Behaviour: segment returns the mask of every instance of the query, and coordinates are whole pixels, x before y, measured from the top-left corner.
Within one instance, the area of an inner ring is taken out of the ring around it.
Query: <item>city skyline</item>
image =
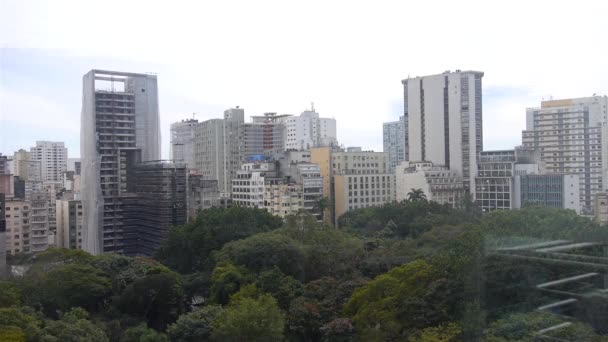
[[[483,3],[447,4],[445,13],[436,13],[431,5],[419,4],[414,6],[390,5],[371,8],[353,3],[340,28],[334,26],[332,19],[342,8],[335,4],[321,7],[314,3],[293,8],[276,5],[277,17],[243,2],[241,11],[235,12],[231,6],[212,7],[193,4],[168,8],[164,6],[123,4],[125,11],[138,11],[149,20],[165,21],[172,13],[186,16],[174,25],[157,25],[139,37],[140,45],[118,33],[137,28],[138,19],[119,25],[104,25],[103,19],[111,15],[111,4],[81,17],[67,14],[82,9],[79,5],[56,2],[52,5],[2,2],[1,27],[12,35],[0,35],[1,54],[0,111],[5,132],[0,140],[0,153],[9,154],[22,146],[30,146],[37,140],[65,141],[71,157],[79,157],[80,76],[92,68],[138,72],[154,72],[158,75],[163,159],[169,156],[169,124],[195,115],[200,121],[220,116],[225,109],[241,106],[248,117],[266,112],[298,114],[314,103],[321,116],[338,120],[338,141],[346,146],[358,145],[378,151],[382,150],[381,123],[397,120],[402,112],[401,79],[459,69],[484,71],[484,148],[505,150],[521,143],[521,131],[525,129],[525,108],[535,106],[544,98],[574,98],[606,93],[608,70],[599,53],[590,54],[582,64],[567,63],[580,53],[575,48],[548,55],[544,49],[570,38],[582,46],[598,47],[606,24],[598,16],[602,12],[556,6],[548,10],[538,4],[527,4],[528,11],[520,11],[514,6],[498,11]],[[434,28],[415,35],[408,33],[407,28],[419,25],[431,17],[448,24],[458,24],[463,37],[474,33],[480,40],[467,45],[457,40],[441,40],[444,34]],[[525,25],[511,25],[508,20],[515,14],[525,23],[534,21],[537,35],[529,35]],[[470,22],[458,20],[476,6],[488,13]],[[238,23],[219,34],[208,34],[230,17]],[[113,35],[113,50],[95,43]],[[367,25],[360,23],[380,13],[385,20]],[[49,16],[58,19],[52,23],[39,19]],[[556,24],[567,19],[572,25],[566,26]],[[86,19],[98,25],[84,25]],[[402,16],[413,11],[417,16]]]

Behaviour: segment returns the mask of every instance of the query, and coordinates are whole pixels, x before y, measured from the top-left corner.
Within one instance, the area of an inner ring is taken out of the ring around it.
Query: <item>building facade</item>
[[[284,178],[265,178],[264,185],[263,208],[273,215],[283,218],[289,215],[297,213],[299,210],[303,209],[303,198],[302,185],[288,180]]]
[[[548,174],[538,175],[529,174],[525,175],[517,175],[515,178],[515,208],[520,208],[530,206],[539,206],[563,209],[571,209],[578,213],[581,212],[579,193],[579,176],[575,174],[566,175],[554,174]]]
[[[61,199],[56,201],[56,218],[57,222],[56,226],[55,243],[56,247],[60,248],[75,249],[82,249],[82,235],[83,213],[82,203],[78,200],[70,199]]]
[[[170,129],[170,159],[178,163],[185,163],[188,169],[195,169],[194,157],[195,155],[194,151],[196,127],[199,121],[195,119],[188,119],[171,124]]]
[[[583,215],[593,215],[593,205],[595,196],[608,188],[608,97],[604,96],[593,96],[595,97],[557,100],[541,101],[541,108],[529,108],[526,112],[526,129],[523,133],[523,145],[540,151],[542,160],[546,165],[547,173],[566,174],[579,174],[580,201]]]
[[[6,198],[4,204],[4,214],[6,230],[5,243],[6,249],[6,253],[14,254],[19,253],[29,253],[32,251],[31,246],[31,239],[30,220],[31,206],[30,202],[22,199],[14,199]]]
[[[305,111],[299,116],[290,116],[283,119],[285,126],[285,141],[284,150],[302,150],[317,147],[337,145],[336,120],[331,118],[321,118],[314,108],[310,110]]]
[[[67,156],[68,152],[63,142],[37,141],[35,147],[30,148],[30,158],[35,161],[39,161],[41,165],[41,180],[44,182],[53,182],[57,183],[62,181],[62,175],[67,169]]]
[[[403,162],[397,166],[395,173],[395,180],[396,184],[395,197],[398,202],[408,199],[408,194],[414,189],[421,189],[424,193],[427,200],[449,205],[453,207],[464,197],[464,187],[462,177],[458,175],[455,171],[449,170],[445,167],[441,166],[435,166],[429,162]]]
[[[188,174],[187,203],[188,220],[194,220],[200,211],[214,207],[220,206],[220,193],[218,187],[218,180],[212,180],[204,179],[202,175],[194,174]]]
[[[439,166],[444,166],[451,170],[456,171],[463,179],[465,189],[474,195],[474,178],[477,173],[476,157],[483,149],[482,122],[482,72],[457,70],[452,72],[447,71],[438,75],[410,78],[401,81],[404,87],[404,117],[407,133],[405,151],[409,161],[427,161]]]
[[[123,203],[122,197],[133,191],[133,168],[139,161],[160,160],[160,132],[157,81],[156,75],[97,70],[93,70],[83,76],[83,83],[81,123],[81,166],[82,170],[81,187],[81,195],[84,215],[83,222],[83,249],[93,254],[105,252],[115,252],[120,253],[124,252]]]
[[[271,155],[283,152],[284,148],[285,130],[285,125],[282,120],[289,115],[278,115],[275,113],[266,113],[262,116],[253,116],[251,123],[245,123],[243,129],[244,151],[243,156],[245,159],[252,156]]]
[[[378,206],[388,203],[394,200],[394,174],[390,173],[377,173],[375,174],[338,174],[334,176],[333,184],[334,194],[334,223],[337,227],[337,219],[350,210]]]
[[[404,117],[402,115],[398,121],[383,123],[383,151],[388,153],[389,157],[389,169],[392,173],[402,161],[408,160],[406,155],[405,142],[407,128]]]
[[[601,193],[596,195],[595,202],[595,217],[597,221],[604,224],[608,224],[608,193]]]

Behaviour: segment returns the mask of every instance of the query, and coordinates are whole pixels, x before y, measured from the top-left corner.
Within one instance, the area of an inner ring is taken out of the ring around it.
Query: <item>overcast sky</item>
[[[297,114],[314,104],[320,116],[337,118],[339,141],[345,145],[382,151],[382,122],[396,120],[403,111],[401,79],[458,69],[483,71],[484,149],[507,149],[521,143],[521,132],[525,124],[525,108],[538,106],[543,98],[584,97],[608,92],[608,37],[607,2],[603,1],[444,1],[213,1],[38,1],[0,0],[0,152],[6,154],[35,145],[36,140],[66,141],[70,157],[79,157],[79,137],[82,75],[93,68],[158,74],[162,135],[163,157],[168,157],[169,123],[195,115],[200,120],[220,117],[225,108],[241,106],[248,116],[269,112]]]

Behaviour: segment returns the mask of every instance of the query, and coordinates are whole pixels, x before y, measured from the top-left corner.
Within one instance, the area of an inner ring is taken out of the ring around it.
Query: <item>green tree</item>
[[[321,197],[320,198],[316,200],[314,206],[313,205],[313,210],[319,217],[321,222],[325,222],[325,213],[333,208],[333,204],[329,197]]]
[[[23,332],[19,327],[11,326],[0,326],[0,341],[7,342],[24,342],[26,341],[25,336]]]
[[[82,309],[76,308],[68,312],[60,320],[56,320],[47,321],[42,333],[40,341],[47,342],[108,342],[109,340],[104,331],[87,319],[88,314]]]
[[[211,290],[211,294],[210,298],[212,303],[221,304],[223,305],[228,304],[231,295],[239,291],[240,287],[245,284],[250,282],[250,276],[247,270],[243,267],[228,263],[220,263],[213,271],[211,278],[212,283]]]
[[[255,208],[233,207],[231,208],[214,208],[201,211],[194,221],[183,226],[173,228],[170,232],[166,243],[157,254],[157,258],[167,266],[182,273],[191,273],[197,271],[212,271],[215,262],[210,257],[213,251],[220,250],[225,243],[232,241],[242,239],[257,233],[270,231],[279,228],[283,223],[281,218],[272,215],[265,210]]]
[[[444,280],[440,276],[440,272],[425,261],[418,260],[393,269],[387,273],[377,277],[366,285],[356,290],[344,307],[344,312],[352,318],[356,328],[364,338],[369,338],[385,340],[401,340],[412,336],[425,327],[441,324],[447,320],[446,285]]]
[[[273,269],[260,273],[256,280],[256,286],[263,292],[269,293],[277,300],[279,307],[283,310],[288,310],[291,301],[303,293],[303,288],[302,283],[290,276],[287,276],[282,273],[278,267],[273,268]]]
[[[21,303],[21,298],[22,294],[21,291],[16,284],[10,282],[4,281],[0,281],[0,307],[4,307],[19,306]]]
[[[411,342],[454,342],[461,341],[461,337],[460,337],[462,330],[456,323],[447,323],[449,324],[442,325],[435,327],[431,327],[423,329],[418,336],[414,337],[409,340]]]
[[[283,333],[285,321],[284,316],[273,297],[267,294],[263,294],[256,298],[243,298],[229,305],[223,312],[213,323],[213,328],[212,339],[219,341],[280,341],[283,337]]]
[[[140,325],[127,329],[124,334],[120,341],[121,342],[170,342],[166,335],[149,328],[145,323],[140,324]]]
[[[426,202],[427,198],[422,189],[416,189],[412,188],[410,192],[407,195],[407,201],[410,202]]]
[[[4,331],[4,333],[10,336],[19,335],[23,335],[26,341],[31,342],[39,340],[40,330],[40,323],[33,314],[24,312],[24,309],[12,307],[10,308],[0,308],[0,331]],[[16,333],[16,329],[19,329],[20,333]]]
[[[167,332],[172,342],[192,342],[205,341],[210,339],[212,330],[213,323],[223,310],[221,306],[217,305],[210,305],[198,309],[190,313],[179,316],[178,320],[167,328]]]
[[[244,239],[228,243],[222,249],[218,255],[218,260],[231,262],[237,265],[241,265],[253,272],[260,272],[271,269],[276,266],[284,273],[300,280],[304,280],[304,270],[305,256],[300,244],[288,236],[274,232],[256,234]]]
[[[135,316],[145,318],[148,325],[157,330],[164,330],[168,324],[173,323],[184,310],[183,303],[183,291],[179,277],[176,273],[165,273],[153,274],[137,280],[128,286],[126,288],[117,300],[115,305],[123,312]]]

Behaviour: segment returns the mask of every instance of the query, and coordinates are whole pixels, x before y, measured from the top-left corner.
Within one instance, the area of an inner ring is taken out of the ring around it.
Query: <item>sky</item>
[[[20,148],[29,149],[38,140],[65,141],[70,157],[79,157],[82,76],[92,68],[136,72],[155,72],[158,78],[163,157],[168,158],[170,123],[194,116],[200,120],[221,117],[225,109],[240,105],[248,116],[271,112],[299,114],[313,105],[322,117],[337,119],[338,141],[346,146],[360,146],[365,149],[382,150],[382,122],[396,121],[403,112],[402,79],[459,69],[483,71],[483,108],[484,150],[509,149],[521,143],[521,132],[525,127],[525,108],[539,106],[541,99],[579,97],[608,94],[608,22],[605,18],[608,3],[603,1],[395,1],[264,1],[75,1],[0,0],[0,153],[11,155]]]

